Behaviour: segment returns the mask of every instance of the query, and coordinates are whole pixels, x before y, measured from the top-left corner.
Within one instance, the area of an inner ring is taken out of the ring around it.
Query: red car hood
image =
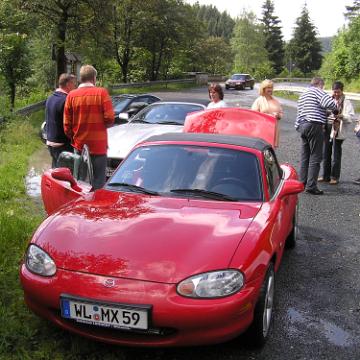
[[[250,223],[261,207],[261,203],[249,204],[145,196],[137,194],[120,193],[101,190],[96,192],[91,201],[82,200],[60,211],[47,220],[43,229],[34,236],[35,243],[44,249],[54,260],[58,268],[117,277],[122,277],[160,282],[175,283],[191,275],[211,270],[227,268],[231,259]]]

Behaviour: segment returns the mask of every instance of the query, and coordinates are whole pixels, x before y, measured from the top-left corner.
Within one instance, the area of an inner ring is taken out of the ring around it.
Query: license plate
[[[74,298],[61,297],[61,311],[62,317],[74,320],[78,322],[99,326],[126,329],[148,330],[149,307],[136,307],[120,304],[109,304]]]

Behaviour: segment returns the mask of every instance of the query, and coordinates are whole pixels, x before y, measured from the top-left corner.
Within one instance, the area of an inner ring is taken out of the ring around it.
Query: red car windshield
[[[259,164],[256,156],[252,153],[219,147],[208,147],[184,145],[158,145],[136,148],[121,165],[107,184],[107,189],[122,191],[129,189],[133,191],[138,187],[149,192],[167,196],[206,197],[213,199],[239,201],[237,200],[262,201],[262,191]]]

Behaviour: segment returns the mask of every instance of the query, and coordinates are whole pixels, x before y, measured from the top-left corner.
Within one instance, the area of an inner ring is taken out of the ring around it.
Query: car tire
[[[254,88],[253,84],[251,87],[250,85],[250,89],[253,90]]]
[[[225,89],[228,90],[229,88],[229,86],[227,85],[225,85]]]
[[[265,343],[269,336],[272,319],[274,301],[275,287],[275,277],[274,264],[270,263],[266,273],[265,279],[261,287],[259,297],[255,307],[253,321],[245,335],[246,336],[247,344],[253,347],[262,347]]]
[[[293,225],[293,227],[291,231],[286,240],[285,247],[288,249],[293,249],[296,245],[296,243],[298,235],[298,203],[297,203],[292,221]]]

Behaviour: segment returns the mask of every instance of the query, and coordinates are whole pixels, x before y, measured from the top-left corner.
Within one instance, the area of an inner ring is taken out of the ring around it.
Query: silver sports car
[[[115,126],[108,129],[108,150],[107,154],[108,158],[107,175],[110,176],[115,169],[135,145],[153,135],[158,135],[169,132],[181,132],[187,115],[192,112],[204,110],[205,106],[197,103],[177,102],[157,102],[148,106],[135,115],[128,123],[120,126]]]

